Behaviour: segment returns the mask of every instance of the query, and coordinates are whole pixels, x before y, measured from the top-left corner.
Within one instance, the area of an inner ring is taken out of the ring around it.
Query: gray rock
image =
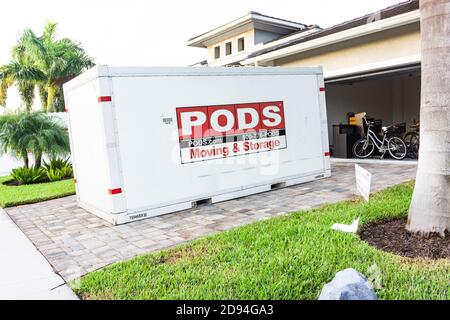
[[[319,300],[376,300],[377,298],[376,294],[364,275],[351,268],[349,268],[337,273],[331,282],[330,282],[324,286],[319,297]]]

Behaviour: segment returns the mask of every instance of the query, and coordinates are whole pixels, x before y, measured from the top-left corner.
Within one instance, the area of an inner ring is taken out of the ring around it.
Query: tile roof
[[[275,46],[257,51],[249,55],[248,59],[254,57],[267,53],[291,46],[311,40],[346,30],[367,24],[376,21],[385,19],[405,13],[419,9],[419,0],[412,0],[404,2],[386,8],[376,12],[359,17],[313,33],[307,35]],[[303,30],[289,34],[290,37],[296,33],[305,31]]]

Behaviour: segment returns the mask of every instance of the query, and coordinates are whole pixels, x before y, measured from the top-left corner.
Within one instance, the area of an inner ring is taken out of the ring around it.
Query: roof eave
[[[259,14],[252,12],[242,17],[227,24],[217,28],[208,32],[188,40],[187,46],[204,48],[206,47],[205,42],[224,33],[225,33],[231,29],[235,29],[248,23],[255,22],[261,22],[267,24],[275,25],[286,29],[290,29],[294,31],[299,30],[306,28],[303,24],[299,23],[291,22],[275,18],[263,16]]]
[[[420,21],[420,15],[419,10],[415,10],[392,17],[377,21],[350,29],[314,39],[304,42],[265,53],[247,59],[241,62],[244,65],[251,65],[257,63],[264,63],[285,57],[294,54],[310,50],[348,40],[374,33],[402,26]]]

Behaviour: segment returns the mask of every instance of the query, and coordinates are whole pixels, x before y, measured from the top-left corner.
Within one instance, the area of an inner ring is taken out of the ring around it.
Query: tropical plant
[[[19,122],[20,120],[18,115],[14,114],[7,114],[0,117],[0,155],[4,153],[8,153],[15,157],[24,161],[24,167],[29,168],[29,159],[28,154],[27,147],[23,145],[20,141],[21,137],[20,134]]]
[[[63,179],[69,178],[73,178],[73,169],[72,165],[65,165],[60,169],[61,173],[62,171]]]
[[[435,232],[445,237],[445,230],[450,231],[450,145],[449,141],[450,133],[450,28],[450,0],[420,0],[421,29],[421,61],[422,74],[420,120],[420,143],[418,168],[415,186],[408,217],[407,230],[425,235]]]
[[[64,101],[62,95],[62,84],[81,73],[88,68],[94,65],[93,59],[86,54],[85,51],[79,43],[67,38],[56,39],[56,23],[50,22],[45,27],[42,35],[38,36],[30,29],[25,29],[12,52],[12,61],[9,63],[0,67],[0,105],[5,105],[7,88],[13,84],[16,84],[23,102],[27,111],[30,111],[34,100],[34,91],[36,86],[38,87],[43,111],[49,112],[64,111]]]
[[[46,174],[44,169],[42,168],[37,168],[33,167],[27,168],[28,167],[24,167],[20,168],[17,168],[12,170],[10,174],[12,178],[20,184],[30,184],[39,182],[43,182],[41,181],[46,178]]]
[[[11,78],[3,78],[3,74],[0,73],[0,106],[6,107],[7,96],[7,92],[8,88],[12,85],[13,82]]]
[[[56,181],[73,177],[73,170],[72,166],[69,161],[69,159],[65,159],[57,157],[52,159],[47,163],[44,159],[43,166],[46,171],[47,176],[50,181]]]
[[[43,160],[43,165],[42,165],[46,170],[55,169],[62,169],[62,168],[67,166],[71,166],[69,159],[69,158],[66,159],[58,157],[53,157],[49,159],[49,162]]]
[[[53,182],[54,181],[58,181],[63,179],[64,177],[64,173],[59,169],[54,169],[52,168],[46,171],[47,178],[48,176],[49,181]]]
[[[71,165],[66,165],[61,168],[57,169],[51,168],[46,171],[46,174],[50,182],[51,181],[58,181],[64,179],[72,178],[73,176],[73,169]]]
[[[30,61],[25,57],[21,57],[13,53],[13,60],[8,64],[0,67],[0,92],[1,90],[0,99],[0,103],[4,106],[6,106],[7,90],[11,85],[16,84],[20,96],[26,111],[31,111],[34,98],[34,87],[37,82],[44,80],[43,74],[38,70],[32,66]]]
[[[47,154],[53,157],[60,155],[67,155],[70,151],[70,145],[67,130],[53,117],[47,114],[40,112],[31,112],[29,113],[8,114],[0,117],[0,152],[5,153],[9,153],[18,158],[23,159],[25,167],[29,167],[28,151],[35,155],[35,167],[40,168],[43,154]]]

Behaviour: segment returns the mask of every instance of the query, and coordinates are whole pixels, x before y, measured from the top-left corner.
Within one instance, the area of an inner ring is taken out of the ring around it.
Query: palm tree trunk
[[[42,153],[38,152],[40,153],[36,153],[35,158],[35,168],[37,168],[41,167],[42,161]]]
[[[22,151],[22,158],[24,162],[24,167],[28,168],[29,166],[29,160],[27,151],[25,150],[26,151]]]
[[[407,229],[413,232],[428,235],[432,233],[438,233],[444,237],[446,229],[450,231],[450,85],[450,0],[420,0],[421,28],[422,56],[422,65],[420,123],[420,142],[419,161],[415,187],[408,217]]]
[[[62,86],[58,86],[58,89],[56,97],[57,102],[56,105],[56,112],[64,112],[65,110],[65,103],[64,98],[63,87]]]
[[[34,98],[34,90],[35,86],[32,82],[28,82],[22,81],[24,82],[19,82],[18,87],[19,94],[25,107],[25,111],[27,112],[31,112],[33,104]]]
[[[45,87],[45,85],[41,84],[37,87],[39,88],[39,93],[41,104],[41,111],[43,112],[47,112],[48,95],[47,91]]]
[[[56,111],[55,106],[55,101],[57,92],[57,88],[55,85],[51,84],[47,86],[47,112],[54,112]]]

